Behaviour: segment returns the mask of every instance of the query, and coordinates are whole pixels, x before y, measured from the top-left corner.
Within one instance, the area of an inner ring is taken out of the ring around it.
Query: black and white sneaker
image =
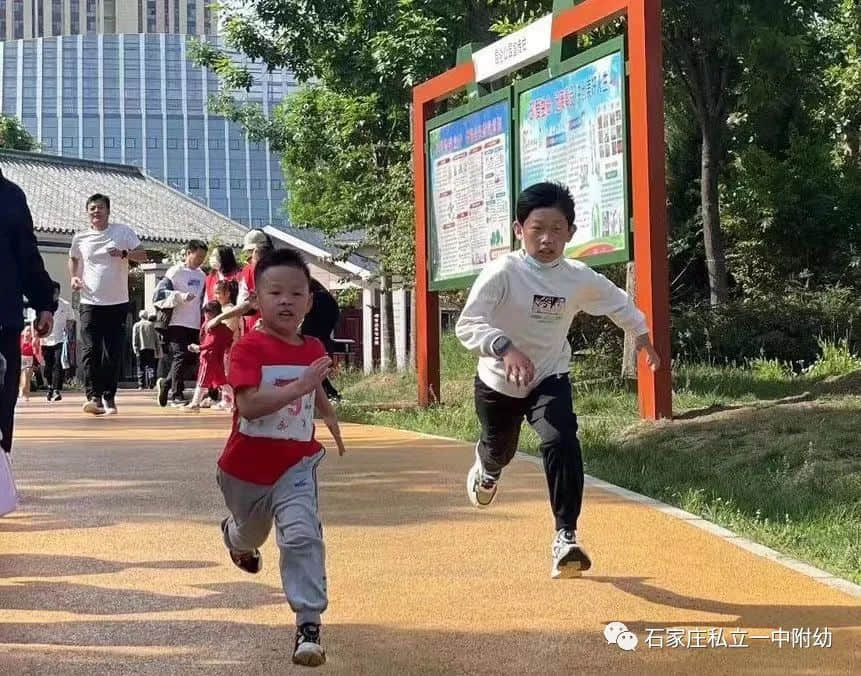
[[[62,400],[62,396],[60,392],[55,392],[50,400],[50,401],[54,402],[58,402]]]
[[[118,412],[114,396],[103,396],[103,404],[106,415],[116,415]]]
[[[499,477],[495,477],[486,472],[483,467],[478,452],[478,443],[476,443],[475,452],[475,461],[468,474],[466,486],[469,499],[472,505],[479,508],[486,508],[491,504],[497,493]]]
[[[100,398],[96,397],[92,397],[86,401],[82,408],[83,412],[94,415],[101,415],[105,413],[105,409],[102,407],[102,403]]]
[[[157,396],[158,405],[161,407],[166,407],[168,403],[169,385],[168,381],[164,378],[158,378],[156,382]]]
[[[326,661],[326,653],[320,642],[320,625],[311,623],[305,623],[297,628],[295,647],[292,660],[294,664],[306,666],[322,666]]]
[[[563,529],[558,531],[552,545],[553,568],[550,575],[554,579],[564,579],[580,577],[581,573],[591,568],[591,560],[582,545],[577,542],[575,531]]]

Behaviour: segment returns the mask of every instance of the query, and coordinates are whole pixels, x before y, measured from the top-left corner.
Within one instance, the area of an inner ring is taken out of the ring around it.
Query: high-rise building
[[[202,35],[213,35],[217,29],[212,6],[217,0],[0,0],[0,40],[10,40],[84,34],[143,33],[164,33]]]
[[[32,33],[32,16],[42,16],[41,11],[58,6],[57,26],[63,25],[63,35],[0,41],[0,113],[17,117],[37,140],[43,152],[76,158],[133,164],[239,222],[251,226],[287,224],[283,209],[285,191],[278,155],[271,152],[266,142],[253,142],[238,125],[210,112],[207,100],[220,91],[216,75],[193,64],[188,57],[189,33],[210,32],[204,0],[62,0],[53,4],[44,0],[0,0],[0,16],[7,20],[23,9],[25,36]],[[244,98],[261,104],[267,113],[297,86],[290,72],[249,63],[256,85]],[[147,22],[146,30],[136,31],[141,19]],[[122,32],[133,18],[132,32]],[[230,55],[239,62],[247,61],[239,54]],[[180,33],[166,32],[178,25]],[[5,27],[0,18],[0,36]]]

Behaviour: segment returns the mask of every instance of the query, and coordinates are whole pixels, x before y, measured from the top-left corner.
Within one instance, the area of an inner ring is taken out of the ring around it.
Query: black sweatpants
[[[475,407],[482,429],[477,451],[485,470],[492,475],[498,475],[516,454],[522,421],[524,416],[540,438],[543,462],[556,529],[576,529],[583,499],[584,473],[580,444],[577,436],[578,424],[574,413],[570,380],[566,374],[549,376],[542,381],[524,398],[509,397],[490,388],[479,377],[475,378]]]
[[[42,346],[42,352],[44,359],[44,379],[49,392],[62,392],[64,371],[62,367],[62,357],[63,343],[52,346]]]
[[[88,399],[99,398],[113,398],[116,393],[122,365],[123,351],[126,339],[125,324],[129,305],[125,303],[113,305],[99,306],[82,303],[79,308],[81,332],[80,338],[81,348],[81,365],[83,372],[85,391]]]
[[[153,380],[158,366],[158,361],[155,355],[155,349],[142,349],[136,357],[137,361],[138,385],[142,388],[151,388],[154,384]],[[152,377],[148,374],[152,371]]]
[[[18,392],[21,366],[20,343],[21,330],[7,330],[0,327],[0,350],[6,362],[6,369],[2,385],[0,385],[0,432],[2,439],[0,446],[6,452],[11,452],[13,431],[14,413]]]
[[[185,387],[185,378],[196,380],[197,355],[189,351],[188,346],[199,342],[200,330],[179,326],[169,326],[165,335],[166,348],[163,352],[162,360],[159,364],[159,376],[165,378],[168,385],[171,389],[171,395],[174,400],[181,398]]]

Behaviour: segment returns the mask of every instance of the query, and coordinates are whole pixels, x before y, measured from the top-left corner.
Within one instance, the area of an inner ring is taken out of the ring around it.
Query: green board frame
[[[520,101],[523,94],[535,88],[610,55],[620,53],[625,69],[621,82],[623,157],[624,174],[623,179],[623,195],[624,213],[622,222],[628,224],[624,231],[624,248],[610,253],[589,256],[576,259],[592,267],[599,267],[633,260],[633,245],[631,225],[630,182],[630,147],[628,109],[627,58],[624,37],[615,37],[556,64],[552,57],[547,69],[514,83],[513,103],[515,122],[515,130],[513,166],[514,186],[513,194],[518,194],[522,190],[520,165],[521,155],[521,136]]]
[[[427,120],[425,144],[426,155],[424,159],[426,167],[426,216],[428,227],[428,251],[429,289],[433,291],[443,291],[469,288],[477,277],[477,273],[443,280],[436,280],[436,264],[433,259],[436,249],[437,225],[435,219],[433,195],[430,189],[432,172],[432,166],[430,148],[430,133],[441,127],[501,102],[507,102],[509,114],[509,139],[507,157],[508,178],[511,183],[509,187],[509,221],[513,223],[514,217],[515,187],[516,183],[512,169],[515,142],[516,122],[513,106],[513,88],[509,86],[481,97],[475,98],[452,110]]]

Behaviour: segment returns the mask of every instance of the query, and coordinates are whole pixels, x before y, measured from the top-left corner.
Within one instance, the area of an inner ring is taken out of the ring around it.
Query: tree
[[[38,145],[36,141],[28,131],[23,126],[18,119],[10,116],[0,115],[0,148],[12,150],[33,151],[38,149]]]
[[[828,3],[814,0],[773,0],[740,3],[735,0],[714,0],[710,2],[695,0],[668,0],[664,7],[665,45],[668,86],[684,87],[689,105],[697,121],[700,137],[700,202],[703,237],[711,304],[723,304],[728,299],[728,280],[725,247],[720,211],[719,184],[721,173],[725,166],[731,115],[740,113],[753,104],[766,103],[763,93],[769,90],[769,77],[777,69],[797,65],[799,56],[816,20],[815,11]]]
[[[826,80],[830,90],[826,112],[833,122],[845,145],[845,157],[848,168],[861,171],[861,0],[839,0],[838,5],[830,21],[826,24],[825,38],[829,46],[830,64],[826,71]]]

